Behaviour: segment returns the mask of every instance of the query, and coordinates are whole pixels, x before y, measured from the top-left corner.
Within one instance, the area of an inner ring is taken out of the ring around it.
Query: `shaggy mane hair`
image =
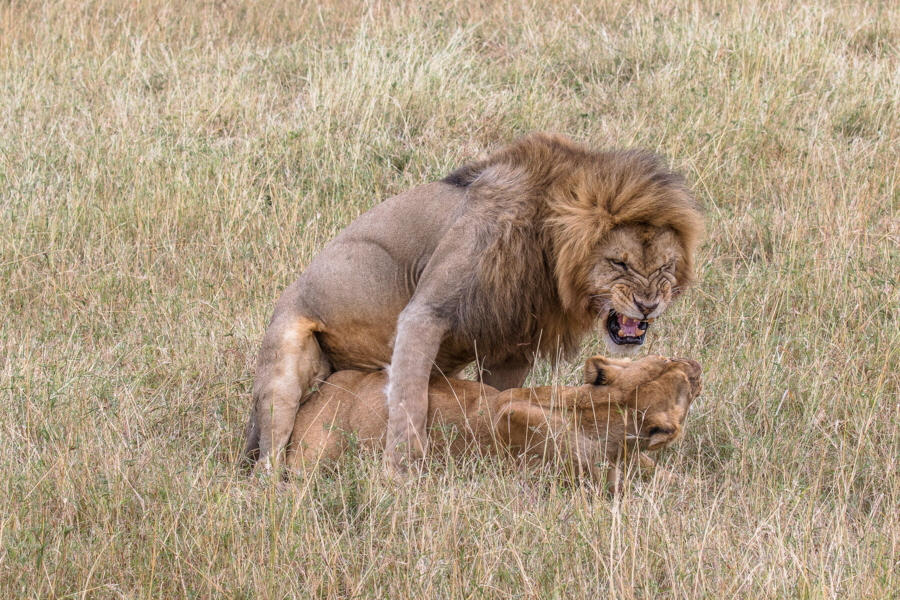
[[[484,159],[458,168],[442,181],[466,189],[466,210],[481,217],[472,220],[478,231],[480,260],[461,289],[451,327],[452,335],[476,340],[478,352],[490,362],[516,357],[533,361],[535,352],[551,359],[576,353],[583,334],[592,326],[595,315],[589,310],[589,275],[597,259],[597,248],[613,228],[624,225],[641,225],[673,230],[680,242],[683,259],[676,266],[676,295],[695,281],[693,257],[703,231],[702,214],[683,177],[666,167],[661,158],[644,150],[594,151],[561,135],[534,134],[503,148]]]

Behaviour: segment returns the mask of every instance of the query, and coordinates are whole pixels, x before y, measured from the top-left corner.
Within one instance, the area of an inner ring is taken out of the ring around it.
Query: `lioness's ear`
[[[614,380],[619,369],[613,367],[605,357],[596,356],[588,359],[585,364],[584,371],[584,383],[591,385],[610,385]]]
[[[692,389],[691,400],[700,394],[703,388],[702,379],[702,368],[699,362],[691,359],[674,359],[674,362],[680,365],[688,378]]]

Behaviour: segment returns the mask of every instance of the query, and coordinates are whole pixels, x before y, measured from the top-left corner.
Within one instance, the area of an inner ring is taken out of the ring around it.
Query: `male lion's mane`
[[[589,274],[597,259],[597,248],[609,231],[620,225],[641,225],[673,230],[681,244],[682,258],[677,265],[675,295],[695,281],[693,255],[703,230],[700,210],[683,177],[666,167],[658,156],[641,150],[595,152],[560,135],[534,134],[449,174],[443,181],[467,190],[466,209],[479,213],[476,255],[480,257],[466,281],[460,283],[454,314],[449,315],[453,334],[479,341],[478,353],[497,361],[513,357],[517,351],[524,355],[536,348],[543,357],[570,356],[577,351],[582,334],[590,328],[596,315],[590,312]]]

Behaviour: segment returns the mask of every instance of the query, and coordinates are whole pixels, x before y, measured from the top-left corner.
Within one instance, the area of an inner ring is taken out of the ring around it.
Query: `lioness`
[[[584,368],[584,385],[577,387],[516,388],[502,392],[476,382],[434,377],[429,386],[428,428],[433,444],[448,445],[451,453],[460,454],[474,446],[486,452],[509,451],[537,460],[559,459],[595,481],[605,478],[613,493],[621,492],[622,459],[627,451],[655,451],[680,438],[690,404],[701,391],[701,367],[697,361],[650,356],[635,361],[611,359],[599,356],[588,359]],[[340,371],[330,376],[297,412],[287,458],[290,469],[340,456],[352,439],[364,446],[384,447],[389,419],[385,390],[387,375],[383,372]]]
[[[434,183],[425,184],[387,200],[358,218],[321,251],[278,301],[260,350],[244,456],[249,464],[260,458],[267,465],[287,445],[297,410],[318,383],[335,370],[389,370],[387,459],[396,467],[425,454],[429,379],[432,374],[455,375],[476,358],[484,383],[501,390],[521,386],[537,356],[571,356],[597,319],[609,348],[618,351],[634,349],[644,341],[647,328],[694,279],[693,256],[703,227],[700,212],[683,179],[663,165],[658,157],[642,150],[596,152],[561,136],[539,134],[525,138]]]

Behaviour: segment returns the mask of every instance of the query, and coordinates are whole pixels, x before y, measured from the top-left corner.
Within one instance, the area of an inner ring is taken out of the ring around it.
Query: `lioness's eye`
[[[628,271],[628,267],[624,262],[620,261],[611,260],[610,262],[616,267],[626,272]]]

